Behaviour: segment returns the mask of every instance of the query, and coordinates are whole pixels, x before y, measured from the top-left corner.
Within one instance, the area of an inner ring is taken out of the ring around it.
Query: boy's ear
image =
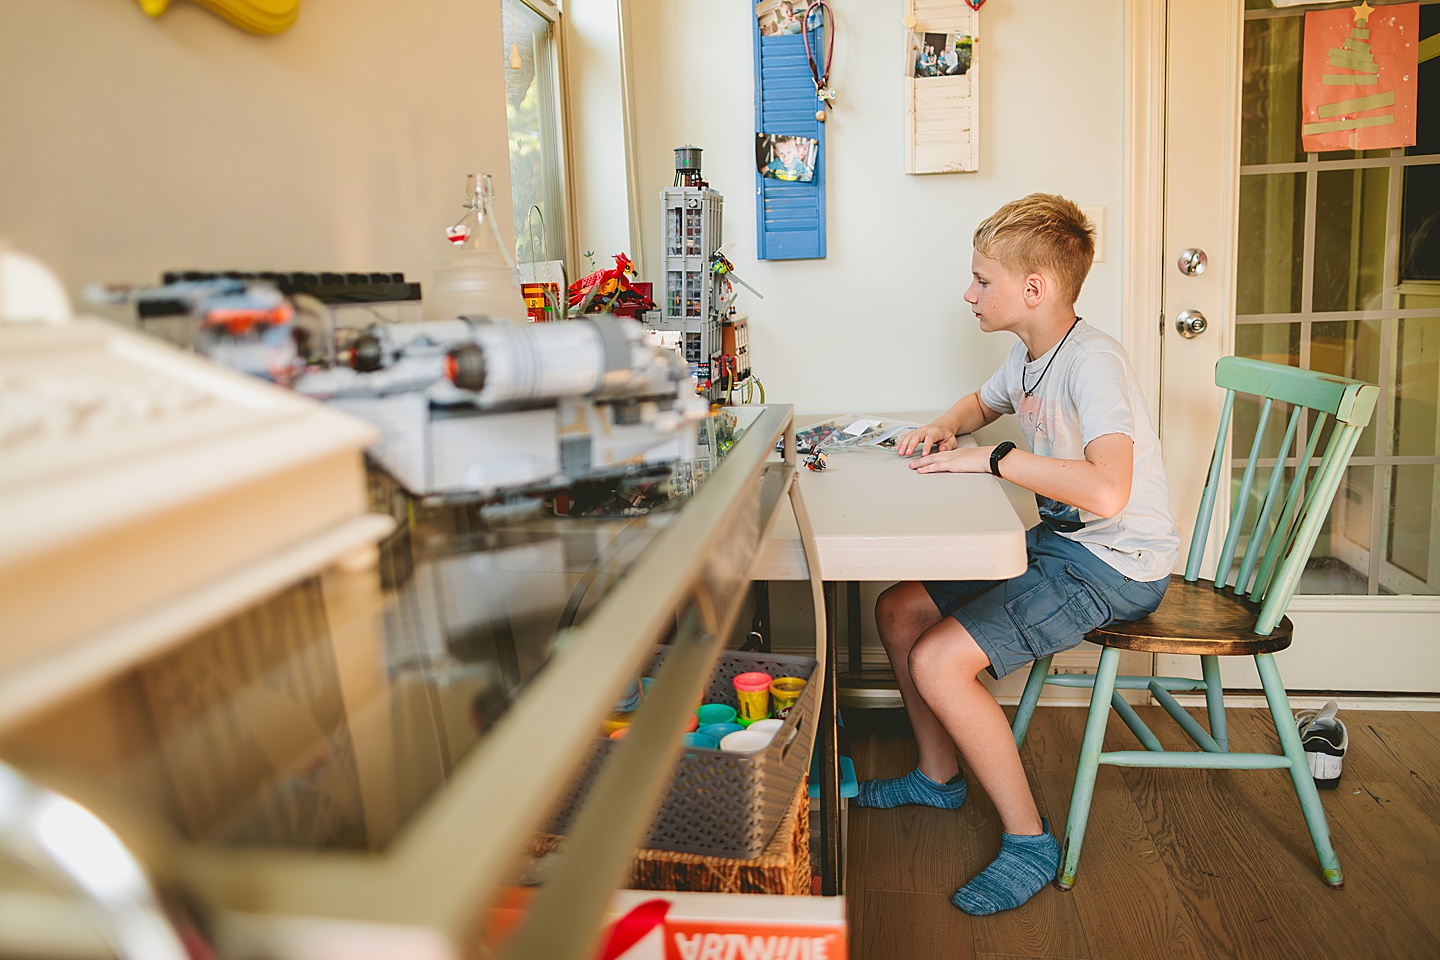
[[[1045,299],[1050,291],[1048,278],[1044,274],[1037,272],[1033,272],[1025,277],[1023,294],[1027,305],[1032,307],[1037,306]]]

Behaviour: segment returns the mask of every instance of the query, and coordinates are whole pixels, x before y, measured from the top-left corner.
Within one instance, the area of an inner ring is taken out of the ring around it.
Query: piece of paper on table
[[[878,421],[873,423],[864,419],[857,419],[842,431],[847,435],[852,436],[858,436],[862,434],[873,426],[878,428],[881,424]]]

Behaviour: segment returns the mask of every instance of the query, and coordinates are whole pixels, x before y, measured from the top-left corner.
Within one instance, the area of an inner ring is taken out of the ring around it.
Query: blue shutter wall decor
[[[826,106],[817,96],[802,35],[761,35],[758,21],[752,15],[756,66],[756,134],[797,136],[817,140],[818,147],[813,179],[808,182],[779,180],[756,173],[757,258],[763,260],[809,259],[826,257],[825,208],[825,171],[828,164],[824,123],[816,119],[816,112]],[[811,49],[819,53],[824,51],[824,30],[819,26],[810,32]]]

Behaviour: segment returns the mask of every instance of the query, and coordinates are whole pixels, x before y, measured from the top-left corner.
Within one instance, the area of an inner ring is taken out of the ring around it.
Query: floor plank
[[[854,957],[870,960],[971,960],[975,954],[968,918],[950,904],[948,895],[866,891],[851,895],[851,949]]]
[[[866,879],[866,889],[890,892],[912,892],[949,895],[956,887],[960,869],[957,854],[958,819],[969,816],[967,810],[942,810],[920,806],[907,806],[886,810],[857,810],[858,818],[867,833],[868,867]]]
[[[1390,779],[1408,793],[1416,803],[1427,809],[1440,810],[1440,725],[1432,720],[1437,714],[1411,714],[1400,711],[1369,711],[1357,716],[1343,715],[1352,738],[1373,738],[1372,746],[1378,746],[1380,754],[1389,758],[1386,762],[1395,764],[1395,775]],[[1354,761],[1347,755],[1344,766],[1348,769]],[[1362,758],[1367,754],[1362,750],[1358,756]]]
[[[1182,897],[1171,882],[1156,847],[1122,777],[1098,777],[1091,811],[1101,811],[1109,829],[1088,830],[1083,849],[1081,881],[1065,895],[1073,900],[1094,957],[1165,956],[1175,958],[1200,958],[1204,956]],[[1057,837],[1064,837],[1073,780],[1073,769],[1047,773],[1040,779],[1045,802],[1058,814],[1051,820]],[[1078,711],[1057,712],[1045,726],[1076,758],[1084,725],[1084,714]],[[1114,890],[1124,890],[1124,910],[1117,910]]]
[[[1076,888],[1067,894],[1049,887],[1023,908],[989,918],[969,918],[949,904],[949,892],[988,863],[998,845],[999,823],[988,797],[972,783],[971,798],[956,817],[879,820],[880,811],[855,811],[848,878],[856,959],[929,957],[1042,958],[1212,957],[1314,958],[1363,956],[1440,957],[1440,713],[1398,714],[1359,711],[1342,715],[1352,734],[1341,788],[1321,795],[1348,881],[1341,891],[1325,887],[1287,774],[1277,771],[1100,770]],[[1040,708],[1021,754],[1039,806],[1061,835],[1086,713],[1080,708]],[[867,721],[850,716],[857,768],[896,775],[914,767],[913,743],[893,720],[876,735],[864,733]],[[1230,710],[1233,749],[1278,751],[1273,725],[1265,711]],[[1158,707],[1139,710],[1168,748],[1189,743]],[[958,874],[948,887],[941,884],[939,858],[921,848],[949,841]],[[1106,749],[1134,749],[1134,736],[1113,716],[1107,726]],[[895,883],[897,875],[917,892],[876,890],[873,882]],[[869,829],[879,825],[886,842],[877,844]],[[908,866],[881,865],[887,857],[909,861]]]
[[[1274,878],[1270,865],[1278,847],[1273,838],[1262,837],[1244,818],[1221,813],[1227,800],[1214,771],[1194,770],[1131,769],[1117,771],[1126,783],[1156,845],[1159,858],[1187,906],[1203,955],[1274,958],[1306,958],[1320,955],[1317,935],[1303,923],[1301,914],[1289,900],[1273,888]]]
[[[1424,815],[1404,792],[1380,778],[1383,770],[1362,750],[1353,750],[1355,763],[1347,756],[1339,788],[1320,793],[1334,845],[1347,881],[1342,889],[1329,889],[1320,881],[1318,862],[1287,772],[1228,772],[1225,784],[1249,821],[1283,840],[1287,851],[1299,851],[1292,863],[1289,856],[1276,863],[1278,880],[1313,926],[1338,911],[1352,919],[1328,933],[1326,947],[1333,956],[1438,957],[1440,948],[1436,935],[1440,922],[1440,867],[1432,853],[1440,849],[1440,825]],[[1244,712],[1232,727],[1235,750],[1279,750],[1278,741],[1267,712]],[[1293,874],[1280,873],[1293,867]]]

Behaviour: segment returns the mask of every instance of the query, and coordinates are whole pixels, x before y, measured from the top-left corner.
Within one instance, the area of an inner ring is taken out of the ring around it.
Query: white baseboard
[[[1342,711],[1377,710],[1440,712],[1440,697],[1421,697],[1399,694],[1356,695],[1347,693],[1323,694],[1288,696],[1292,709],[1319,708],[1333,700]],[[1256,691],[1244,693],[1227,693],[1225,706],[1240,708],[1266,708],[1268,704],[1262,692]],[[1204,695],[1176,695],[1176,700],[1186,707],[1205,707]]]
[[[1338,692],[1311,694],[1290,694],[1289,699],[1293,709],[1318,708],[1333,699],[1342,710],[1380,710],[1440,712],[1440,696],[1404,694]],[[1086,706],[1089,701],[1089,691],[1085,689],[1048,686],[1040,699],[1040,706]],[[1268,704],[1262,691],[1255,690],[1227,693],[1226,706],[1238,708],[1266,708]],[[882,668],[888,666],[883,650],[873,650],[867,647],[864,651],[866,668]],[[1205,707],[1204,695],[1177,694],[1176,699],[1186,707]],[[1005,706],[1018,703],[1020,693],[1001,689],[996,691],[996,700]],[[776,645],[773,652],[810,656],[814,649]],[[1152,702],[1142,691],[1126,691],[1126,699],[1137,704]],[[1084,654],[1075,653],[1077,661]],[[1068,670],[1065,672],[1086,672],[1082,670]]]

